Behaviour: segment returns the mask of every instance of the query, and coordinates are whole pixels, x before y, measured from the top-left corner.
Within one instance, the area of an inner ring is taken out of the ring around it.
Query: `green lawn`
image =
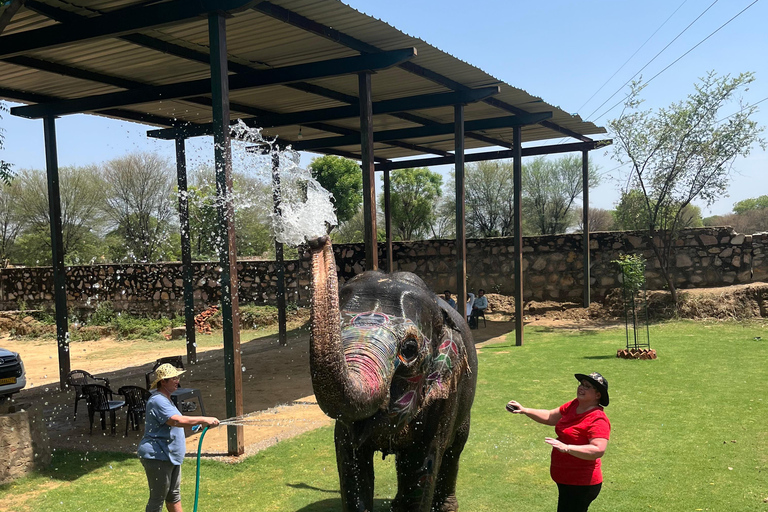
[[[504,405],[512,397],[527,406],[553,408],[574,397],[577,383],[572,373],[599,371],[610,381],[611,404],[606,410],[614,429],[604,461],[604,489],[591,511],[768,511],[768,410],[768,382],[764,363],[768,360],[768,323],[717,323],[682,321],[651,326],[651,341],[660,358],[655,361],[616,360],[615,351],[624,345],[624,329],[571,331],[528,328],[525,347],[514,347],[514,334],[504,343],[482,348],[471,438],[464,453],[459,482],[459,500],[463,511],[553,511],[557,492],[548,475],[549,450],[543,439],[553,433],[553,429],[505,412]],[[237,465],[203,461],[200,511],[292,511],[313,512],[340,510],[337,475],[330,427],[279,444]],[[126,455],[57,453],[49,471],[0,487],[0,510],[115,511],[142,510],[147,494],[143,471],[137,460]],[[377,512],[384,511],[395,492],[394,458],[377,459]],[[184,463],[183,493],[185,510],[191,512],[194,493],[194,461]]]

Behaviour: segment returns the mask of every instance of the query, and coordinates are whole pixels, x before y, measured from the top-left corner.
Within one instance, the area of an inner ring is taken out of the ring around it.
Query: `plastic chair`
[[[151,395],[149,391],[139,386],[123,386],[119,388],[117,393],[125,398],[126,406],[127,406],[125,436],[127,437],[128,433],[129,421],[133,430],[138,430],[140,422],[144,420],[146,409],[146,404]]]
[[[77,420],[76,419],[78,403],[80,399],[86,399],[86,396],[83,391],[83,386],[89,384],[95,384],[102,383],[109,388],[109,381],[107,378],[95,377],[88,372],[83,370],[71,370],[66,378],[67,385],[72,387],[75,392],[75,400],[73,421]]]
[[[98,384],[87,384],[82,386],[83,393],[85,394],[88,407],[90,426],[90,434],[92,434],[94,417],[96,412],[100,412],[102,430],[106,430],[105,413],[110,412],[111,428],[111,432],[114,436],[116,429],[116,411],[123,407],[126,402],[122,400],[113,400],[113,393],[111,389],[106,386]]]

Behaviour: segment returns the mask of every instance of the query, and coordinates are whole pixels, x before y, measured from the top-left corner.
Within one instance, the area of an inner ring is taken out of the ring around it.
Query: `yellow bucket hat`
[[[180,375],[186,372],[185,370],[181,370],[175,367],[169,363],[164,363],[158,367],[155,371],[155,378],[150,386],[150,389],[156,387],[157,383],[162,380],[169,379]]]

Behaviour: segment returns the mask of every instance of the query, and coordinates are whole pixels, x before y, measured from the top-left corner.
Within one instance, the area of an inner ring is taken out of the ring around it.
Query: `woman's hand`
[[[514,414],[523,414],[524,410],[523,406],[516,401],[514,400],[510,400],[506,405],[506,410]]]
[[[220,421],[215,417],[203,417],[201,423],[205,425],[210,428],[211,427],[215,427],[219,425]]]
[[[546,436],[545,441],[546,443],[552,446],[557,450],[562,453],[569,453],[570,451],[569,447],[565,444],[558,440]]]

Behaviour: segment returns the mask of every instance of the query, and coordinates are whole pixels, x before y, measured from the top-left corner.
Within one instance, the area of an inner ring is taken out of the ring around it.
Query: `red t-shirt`
[[[562,417],[555,427],[558,440],[566,444],[577,445],[589,444],[590,440],[596,438],[610,439],[610,423],[601,406],[589,410],[577,415],[578,398],[559,407]],[[566,453],[561,452],[553,448],[551,457],[550,477],[557,483],[569,485],[594,485],[602,483],[601,460],[583,460]]]

